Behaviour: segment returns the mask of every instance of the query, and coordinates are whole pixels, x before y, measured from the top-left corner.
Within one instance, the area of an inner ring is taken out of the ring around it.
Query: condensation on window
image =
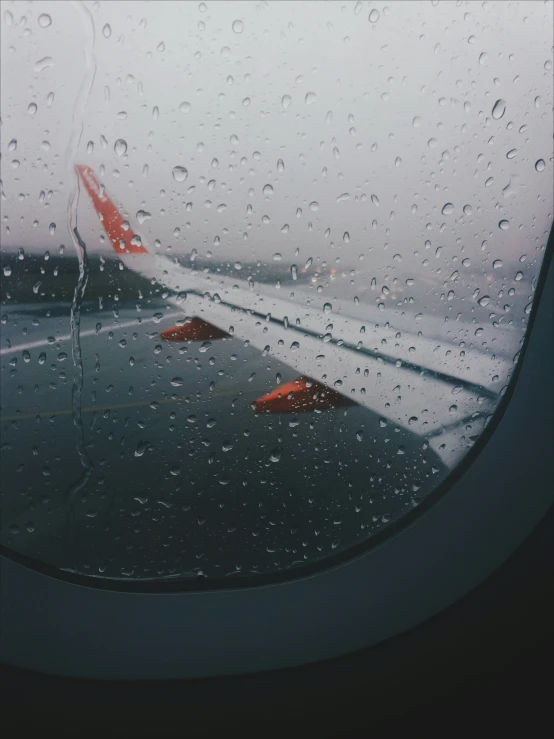
[[[485,429],[512,377],[524,339],[552,217],[552,3],[426,2],[156,2],[16,2],[2,3],[1,488],[1,545],[15,552],[58,568],[101,578],[247,580],[249,576],[296,571],[371,541],[420,505],[463,460]]]

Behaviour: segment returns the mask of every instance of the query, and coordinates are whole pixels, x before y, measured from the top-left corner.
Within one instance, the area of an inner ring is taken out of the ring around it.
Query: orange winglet
[[[165,341],[196,341],[222,338],[229,336],[229,334],[210,323],[196,317],[182,325],[177,325],[170,328],[166,329],[160,333],[161,339]]]
[[[121,254],[130,254],[147,253],[147,249],[142,245],[121,214],[118,209],[100,186],[92,169],[86,165],[77,164],[76,169],[91,199],[93,205],[102,222],[105,231],[109,238],[116,253]]]
[[[354,402],[323,384],[304,375],[273,390],[255,401],[255,413],[269,412],[275,413],[284,412],[307,412],[353,405]]]

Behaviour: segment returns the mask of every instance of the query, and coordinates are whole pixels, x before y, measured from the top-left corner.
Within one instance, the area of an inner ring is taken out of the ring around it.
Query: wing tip
[[[75,168],[92,202],[94,208],[101,220],[105,231],[115,252],[120,255],[139,254],[147,253],[147,249],[142,244],[139,237],[128,226],[124,227],[125,219],[108,195],[103,191],[95,175],[93,168],[86,164],[76,163]]]

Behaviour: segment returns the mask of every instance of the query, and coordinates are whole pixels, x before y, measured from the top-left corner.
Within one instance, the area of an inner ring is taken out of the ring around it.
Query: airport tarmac
[[[391,426],[367,409],[356,406],[313,413],[256,415],[252,404],[261,395],[296,376],[290,368],[233,338],[203,343],[174,344],[160,341],[159,332],[183,316],[160,300],[150,301],[138,311],[131,302],[99,311],[97,302],[82,305],[80,340],[84,381],[80,393],[83,445],[72,399],[74,372],[68,303],[4,305],[2,332],[2,543],[20,553],[62,567],[98,576],[144,578],[203,574],[213,577],[272,571],[316,560],[365,539],[416,505],[448,471],[431,449],[423,449],[421,437]]]

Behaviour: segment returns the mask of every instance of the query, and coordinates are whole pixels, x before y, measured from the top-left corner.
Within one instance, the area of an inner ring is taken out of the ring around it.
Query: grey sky
[[[453,255],[482,258],[481,243],[487,238],[489,258],[517,259],[523,251],[534,253],[544,245],[552,198],[552,100],[551,37],[552,3],[357,2],[85,2],[94,22],[96,77],[84,110],[73,110],[85,70],[83,49],[92,43],[75,5],[68,2],[2,3],[2,104],[3,248],[57,249],[60,242],[68,243],[66,208],[75,179],[68,161],[68,142],[74,126],[84,125],[75,160],[92,164],[111,193],[133,218],[141,207],[153,215],[138,231],[149,245],[157,238],[176,253],[211,252],[215,258],[271,260],[275,251],[298,263],[317,256],[365,271],[396,268],[394,255],[401,254],[404,269],[416,268],[441,245],[448,267]],[[80,230],[92,249],[107,249],[98,241],[101,230],[84,195],[79,205]],[[178,184],[171,175],[176,164],[189,170],[187,180]],[[506,100],[506,113],[496,121],[491,113],[496,100]],[[113,149],[117,138],[126,141],[128,151],[120,158]],[[380,13],[375,24],[367,19],[373,8]],[[508,231],[497,228],[502,218],[510,221]],[[453,213],[441,213],[446,202],[454,204]],[[542,173],[534,168],[538,159],[546,161]],[[242,21],[242,33],[232,30],[235,20]],[[40,191],[54,193],[41,204]],[[9,151],[10,140],[17,139],[17,149]],[[34,102],[38,108],[33,116],[27,107]]]

